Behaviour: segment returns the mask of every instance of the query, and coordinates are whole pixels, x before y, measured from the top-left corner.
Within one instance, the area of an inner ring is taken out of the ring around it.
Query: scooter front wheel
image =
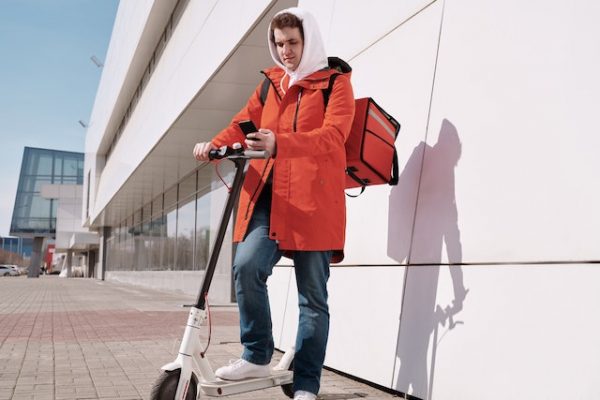
[[[150,400],[174,400],[181,371],[179,368],[172,371],[164,371],[156,380],[150,395]],[[197,384],[195,380],[192,376],[185,399],[186,400],[195,400],[197,395]]]

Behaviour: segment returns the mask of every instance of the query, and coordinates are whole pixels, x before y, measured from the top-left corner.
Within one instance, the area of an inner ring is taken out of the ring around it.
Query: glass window
[[[170,189],[165,192],[164,197],[164,207],[165,211],[170,210],[176,206],[177,200],[177,194],[178,186],[176,185]]]
[[[77,184],[82,185],[83,183],[83,175],[84,165],[84,161],[81,157],[78,161],[77,170]]]
[[[124,264],[124,270],[133,270],[135,251],[135,237],[134,233],[135,231],[133,223],[133,217],[129,217],[127,222],[126,237],[126,260]]]
[[[118,263],[118,252],[120,228],[117,226],[112,229],[112,236],[108,239],[113,241],[111,247],[107,247],[107,264],[107,268],[111,270],[115,270]],[[110,259],[110,265],[108,262]]]
[[[196,204],[196,245],[195,270],[204,270],[207,265],[209,256],[210,234],[210,193],[206,193],[198,197]]]
[[[164,247],[164,239],[166,235],[165,230],[164,218],[161,215],[160,217],[152,220],[151,223],[151,237],[152,235],[151,254],[150,265],[152,270],[163,270],[163,260],[162,262]]]
[[[145,222],[149,222],[151,218],[151,213],[152,203],[150,202],[143,207],[142,212],[142,220]]]
[[[119,226],[115,228],[114,243],[114,249],[112,253],[113,255],[113,260],[111,264],[112,265],[114,270],[116,270],[120,269],[121,257],[121,227]]]
[[[32,193],[25,193],[21,192],[20,194],[17,194],[15,205],[13,213],[13,219],[26,217],[29,216],[29,212],[31,205],[32,200],[34,196]]]
[[[59,177],[63,175],[63,158],[59,157],[55,157],[54,162],[54,166],[53,175]],[[60,182],[60,181],[61,180],[57,181]]]
[[[119,270],[124,270],[126,269],[127,261],[127,248],[128,244],[127,239],[127,227],[124,223],[121,227],[121,234],[120,249]]]
[[[116,250],[117,257],[115,265],[115,267],[118,271],[122,269],[124,264],[125,237],[125,228],[123,224],[122,223],[119,227],[118,232],[118,239],[117,252]]]
[[[189,270],[193,269],[194,240],[195,220],[195,200],[193,196],[190,201],[179,207],[177,217],[177,269],[182,270]]]
[[[137,269],[146,271],[150,269],[151,245],[152,244],[150,232],[151,226],[150,221],[147,221],[142,224],[141,228],[141,232],[139,238],[139,244],[141,253],[138,257],[137,262]]]
[[[29,218],[49,218],[51,213],[51,200],[43,198],[39,196],[31,196],[31,205],[28,214]]]
[[[21,193],[26,192],[35,192],[36,190],[36,183],[37,179],[40,179],[40,177],[34,176],[25,176],[20,180],[19,185],[19,190]],[[50,182],[50,176],[47,176],[47,182]]]
[[[115,270],[114,259],[115,261],[115,240],[114,235],[113,237],[109,237],[106,241],[106,258],[105,262],[106,268],[107,271],[111,271]]]
[[[142,209],[138,209],[138,210],[134,212],[133,218],[133,222],[134,226],[138,227],[138,229],[139,229],[138,225],[141,223],[142,219]]]
[[[53,233],[56,215],[56,202],[41,198],[39,194],[43,185],[54,183],[78,184],[83,182],[83,154],[43,149],[39,149],[26,147],[24,152],[22,169],[19,181],[13,217],[20,220],[18,224],[12,223],[13,227],[21,226],[29,233],[46,235]],[[14,234],[19,234],[19,229],[11,230]],[[63,174],[69,175],[63,180]]]
[[[181,181],[178,186],[179,188],[179,194],[178,198],[180,203],[187,202],[187,198],[195,194],[196,192],[196,172],[190,175]]]
[[[163,196],[162,194],[155,198],[152,202],[152,218],[158,217],[162,216],[163,210]]]
[[[36,151],[30,151],[27,160],[29,164],[26,170],[26,174],[31,175],[52,175],[53,161],[53,156],[51,152],[38,150]]]
[[[31,179],[26,183],[29,185],[33,182],[33,192],[39,193],[40,192],[43,185],[45,185],[53,183],[51,177],[49,176],[38,176],[36,177]]]
[[[57,216],[57,211],[58,201],[56,201],[53,199],[50,200],[51,208],[51,213],[50,217],[55,220]]]
[[[60,182],[63,184],[81,184],[80,179],[79,177],[75,176],[62,176],[64,177],[60,177],[59,183]]]
[[[76,158],[65,155],[64,157],[63,155],[63,166],[62,171],[55,171],[55,174],[61,176],[59,175],[66,176],[77,176],[78,172],[78,159]]]
[[[163,264],[163,268],[166,269],[171,270],[175,268],[176,233],[177,213],[177,209],[172,209],[169,213],[165,215],[165,219],[164,222],[166,223],[165,230],[166,236],[165,238]]]
[[[144,225],[146,224],[140,224],[136,225],[133,231],[133,246],[134,244],[133,253],[133,261],[132,270],[147,270],[148,251],[146,247],[146,239],[149,228]]]

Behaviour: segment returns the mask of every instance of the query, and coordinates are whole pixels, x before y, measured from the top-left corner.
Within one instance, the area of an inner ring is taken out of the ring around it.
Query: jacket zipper
[[[254,191],[249,201],[248,206],[245,213],[244,220],[247,220],[249,212],[250,206],[258,191],[261,186],[260,182],[259,184]],[[279,98],[281,101],[281,97],[278,91],[273,82],[267,75],[264,71],[260,72],[266,77],[264,78],[268,79],[276,94]],[[261,183],[268,165],[268,162],[267,162],[261,174]]]
[[[297,130],[297,121],[298,113],[302,95],[302,88],[300,88],[296,105],[295,113],[293,121],[293,132],[296,132]]]
[[[247,220],[249,212],[250,206],[259,189],[260,188],[265,185],[261,185],[262,181],[266,170],[269,164],[268,161],[265,165],[261,174],[261,179],[259,184],[254,191],[248,203],[248,205],[245,213],[244,220]]]

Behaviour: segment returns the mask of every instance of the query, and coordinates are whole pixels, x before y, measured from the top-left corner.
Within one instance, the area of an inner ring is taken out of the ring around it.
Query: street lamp
[[[94,55],[93,54],[90,58],[90,59],[98,68],[102,68],[104,64]]]

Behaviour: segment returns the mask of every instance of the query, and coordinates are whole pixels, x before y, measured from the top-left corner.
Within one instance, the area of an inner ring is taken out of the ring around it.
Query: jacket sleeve
[[[218,133],[211,141],[215,146],[219,147],[225,145],[231,145],[238,142],[246,147],[244,143],[245,137],[238,125],[238,122],[245,120],[252,120],[259,129],[262,114],[263,106],[260,99],[260,92],[262,84],[262,80],[248,100],[246,104],[232,119],[228,126]]]
[[[353,92],[349,77],[341,75],[336,78],[330,95],[322,126],[313,130],[299,134],[292,132],[277,132],[277,158],[290,158],[322,155],[344,149],[344,144],[350,132],[354,116],[355,108]]]

